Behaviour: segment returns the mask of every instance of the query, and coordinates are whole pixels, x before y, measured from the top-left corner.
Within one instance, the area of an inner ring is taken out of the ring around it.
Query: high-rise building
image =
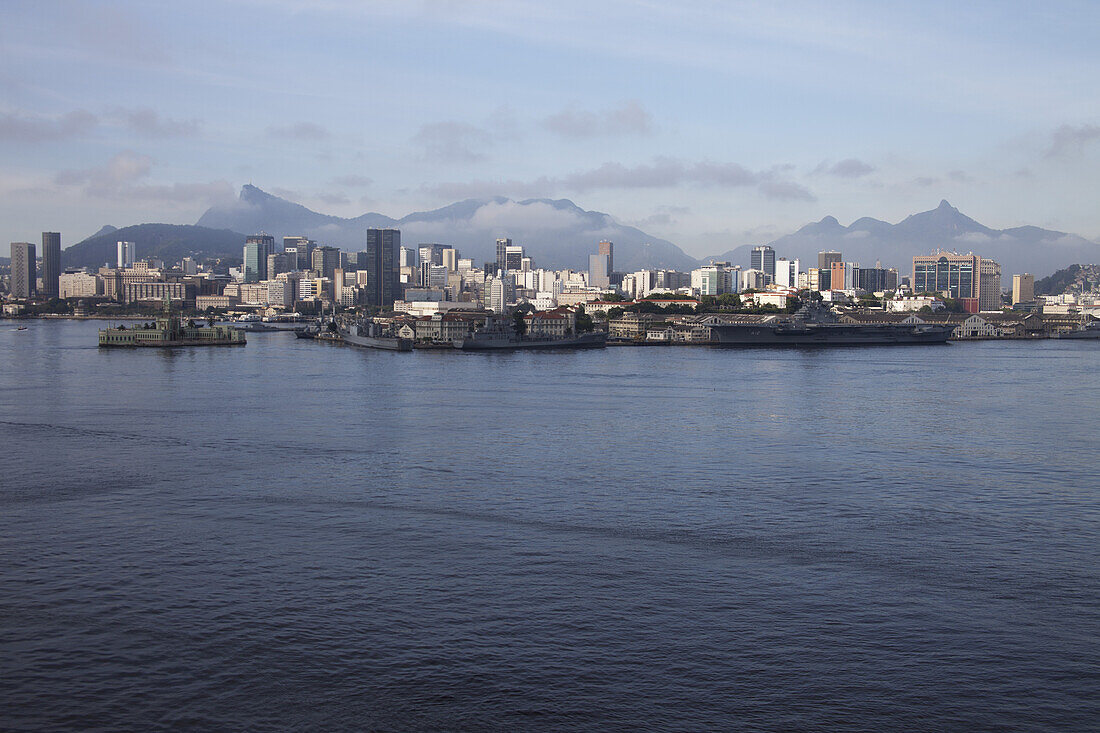
[[[11,291],[12,296],[19,298],[29,298],[35,295],[37,290],[36,284],[37,276],[36,248],[33,243],[19,242],[12,242],[10,251]]]
[[[442,253],[442,265],[446,267],[449,272],[456,272],[458,268],[459,252],[456,248],[445,248]]]
[[[778,286],[782,287],[795,288],[798,286],[798,279],[800,272],[800,260],[797,259],[791,260],[784,258],[780,258],[776,260],[775,269],[775,276],[774,283]]]
[[[598,254],[607,256],[608,270],[609,274],[614,272],[613,251],[613,243],[607,240],[603,240],[598,243]]]
[[[437,243],[420,243],[418,246],[418,263],[421,267],[425,264],[440,265],[442,264],[444,245]]]
[[[517,271],[522,269],[522,261],[524,258],[524,248],[521,246],[514,246],[510,245],[505,248],[505,265],[504,269],[508,271]]]
[[[851,281],[849,276],[851,272],[851,264],[840,261],[833,261],[830,266],[830,290],[841,290],[852,289],[856,286]]]
[[[610,285],[609,255],[603,254],[593,254],[589,256],[589,271],[588,284],[591,287],[608,288]]]
[[[400,266],[400,229],[367,229],[367,257],[366,268],[368,273],[366,301],[368,305],[380,307],[391,307],[399,295],[400,284],[399,280]]]
[[[979,267],[979,287],[978,302],[979,311],[999,311],[1002,307],[1002,277],[1000,264],[989,258],[982,258]]]
[[[775,281],[775,252],[773,248],[767,245],[763,245],[752,248],[750,258],[750,268],[763,271],[767,275],[769,283]]]
[[[1016,305],[1023,302],[1030,302],[1035,300],[1034,289],[1034,275],[1027,273],[1013,275],[1012,288],[1012,304]]]
[[[311,263],[310,268],[318,273],[320,277],[325,278],[333,279],[335,270],[341,267],[341,255],[342,251],[338,248],[329,246],[323,246],[314,248],[311,254]]]
[[[297,266],[293,269],[300,270],[306,270],[310,269],[312,258],[312,252],[315,247],[314,241],[302,236],[289,236],[283,238],[283,247],[284,253],[292,251],[297,255]]]
[[[969,253],[963,255],[952,252],[938,252],[931,255],[913,257],[913,286],[914,293],[946,293],[948,297],[960,300],[966,312],[977,312],[981,310],[996,310],[1000,309],[1001,287],[1000,265],[993,260]]]
[[[135,245],[133,242],[117,241],[117,268],[123,269],[132,267],[135,261]]]
[[[274,237],[262,233],[260,234],[247,236],[243,251],[244,262],[243,267],[245,282],[252,283],[267,280],[267,263],[268,255],[272,253],[274,246]]]
[[[400,247],[400,267],[412,267],[414,268],[419,266],[419,262],[416,250],[410,247]]]
[[[506,251],[508,246],[511,246],[512,242],[511,239],[505,238],[498,238],[496,241],[496,262],[493,271],[506,269]]]
[[[818,270],[830,270],[833,263],[842,261],[842,256],[840,252],[832,250],[824,250],[818,252]]]
[[[60,264],[61,256],[61,235],[57,232],[42,232],[43,290],[43,296],[47,298],[59,298],[59,285],[61,270]]]

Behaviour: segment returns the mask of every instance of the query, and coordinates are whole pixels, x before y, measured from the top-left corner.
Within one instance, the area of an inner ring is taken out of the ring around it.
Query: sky
[[[565,198],[671,241],[697,257],[768,241],[830,214],[845,224],[865,215],[894,222],[945,200],[994,229],[1030,224],[1100,239],[1100,4],[1092,0],[1033,2],[744,2],[367,0],[192,0],[186,3],[6,0],[0,25],[0,218],[9,241],[36,241],[44,230],[60,230],[67,247],[108,224],[194,223],[209,205],[234,198],[246,182],[326,213],[352,217],[373,210],[396,218],[470,197]]]

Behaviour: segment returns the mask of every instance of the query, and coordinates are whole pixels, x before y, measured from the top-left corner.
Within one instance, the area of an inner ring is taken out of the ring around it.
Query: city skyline
[[[191,224],[208,205],[232,199],[239,185],[252,180],[314,208],[350,216],[373,210],[399,215],[478,195],[570,198],[668,239],[696,257],[769,240],[829,214],[846,221],[870,214],[893,222],[944,197],[1000,229],[1029,223],[1097,239],[1100,227],[1087,196],[1095,188],[1100,142],[1097,105],[1098,56],[1089,34],[1100,11],[1087,3],[1061,2],[1041,10],[1022,3],[954,7],[939,2],[901,10],[863,3],[771,8],[753,6],[657,8],[621,2],[597,8],[510,2],[479,6],[333,2],[305,9],[284,2],[187,6],[14,4],[0,37],[8,71],[1,80],[8,103],[0,111],[0,207],[15,242],[51,227],[75,243],[109,222],[119,227],[148,220]],[[243,28],[273,52],[256,54],[240,37]],[[369,27],[372,44],[356,43]]]

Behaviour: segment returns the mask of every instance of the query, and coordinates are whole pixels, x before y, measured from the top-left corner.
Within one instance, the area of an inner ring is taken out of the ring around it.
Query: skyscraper
[[[613,253],[613,243],[607,240],[603,240],[598,243],[598,254],[607,256],[607,265],[609,274],[614,272]]]
[[[1022,302],[1029,302],[1035,300],[1034,291],[1034,275],[1027,273],[1013,275],[1012,288],[1012,304],[1015,305]]]
[[[506,255],[507,247],[511,246],[512,243],[510,239],[506,238],[498,238],[496,241],[496,266],[493,270],[506,270]]]
[[[322,246],[313,249],[311,255],[311,263],[310,268],[318,273],[320,277],[333,279],[335,274],[335,270],[341,267],[341,249],[329,246]],[[362,266],[357,264],[358,268],[362,269]]]
[[[606,288],[610,287],[609,271],[609,260],[610,256],[606,254],[593,254],[589,256],[589,271],[588,286],[593,287]]]
[[[842,256],[840,252],[831,250],[824,250],[818,252],[818,270],[831,270],[831,266],[833,263],[842,261]]]
[[[43,284],[43,295],[47,298],[58,298],[61,269],[60,265],[61,253],[61,235],[57,232],[42,232]]]
[[[767,275],[768,282],[775,282],[775,250],[766,244],[752,248],[751,255],[750,268],[762,271]]]
[[[305,237],[299,236],[283,236],[283,245],[284,253],[293,250],[297,257],[297,263],[294,269],[299,270],[306,270],[310,269],[311,263],[311,254],[315,246],[315,242]]]
[[[443,255],[444,245],[436,243],[420,243],[418,246],[418,262],[422,267],[424,264],[441,265]]]
[[[379,307],[391,307],[399,295],[400,283],[400,229],[367,229],[367,261],[364,266],[367,271],[367,305]]]
[[[12,242],[11,247],[11,294],[18,298],[29,298],[36,294],[37,265],[36,260],[36,249],[34,244],[23,242]]]
[[[267,258],[274,248],[274,237],[262,233],[260,234],[247,236],[244,248],[244,268],[245,282],[258,282],[267,279]]]
[[[117,241],[117,268],[122,269],[132,267],[135,260],[135,245],[133,242]]]
[[[524,248],[521,246],[507,246],[505,252],[505,265],[504,269],[508,271],[519,271],[522,266],[522,261],[524,258]]]

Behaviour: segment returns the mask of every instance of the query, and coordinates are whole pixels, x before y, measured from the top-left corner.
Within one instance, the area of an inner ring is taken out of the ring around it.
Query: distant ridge
[[[517,201],[504,197],[471,198],[434,210],[411,213],[399,219],[372,212],[350,219],[323,214],[270,194],[254,186],[245,185],[235,203],[210,208],[198,221],[199,226],[250,232],[264,231],[277,237],[300,235],[353,251],[364,249],[367,227],[396,227],[402,230],[402,243],[410,247],[422,242],[437,242],[458,247],[464,257],[472,257],[478,264],[495,259],[495,240],[499,237],[510,237],[515,244],[524,246],[539,267],[587,269],[589,254],[595,254],[598,241],[608,239],[615,243],[615,270],[626,271],[648,268],[693,269],[698,261],[667,241],[620,223],[607,214],[582,209],[569,200],[535,199]]]
[[[191,254],[201,258],[241,258],[245,234],[228,230],[218,230],[192,225],[179,225],[150,223],[130,226],[118,229],[109,226],[80,242],[62,250],[62,266],[67,267],[97,267],[117,261],[117,241],[131,241],[135,243],[138,258],[156,257],[169,262],[175,262]]]
[[[1050,272],[1076,262],[1100,261],[1100,245],[1077,235],[1028,226],[999,230],[992,229],[963,214],[945,199],[935,209],[911,215],[895,225],[865,216],[845,228],[831,215],[771,242],[777,257],[800,258],[803,268],[816,267],[818,251],[829,249],[840,251],[845,260],[871,266],[878,262],[898,269],[903,276],[910,272],[913,255],[928,254],[937,249],[968,251],[996,260],[1001,266],[1003,278],[1008,282],[1012,274],[1025,272],[1038,273]],[[704,260],[727,260],[747,267],[752,245],[746,245]]]

